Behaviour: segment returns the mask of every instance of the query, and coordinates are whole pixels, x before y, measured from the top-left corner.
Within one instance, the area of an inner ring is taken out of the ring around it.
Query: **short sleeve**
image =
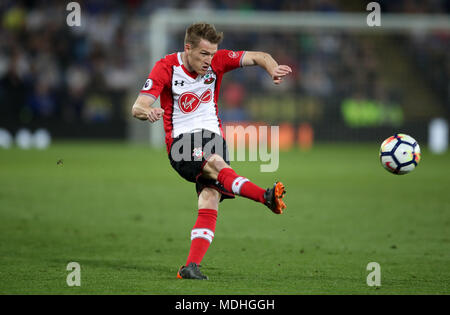
[[[153,97],[157,99],[166,85],[170,84],[170,77],[168,65],[161,60],[155,64],[155,65],[149,75],[145,83],[140,92],[140,93],[148,95]]]
[[[217,72],[222,72],[224,73],[235,69],[242,66],[242,61],[245,51],[220,50],[218,50],[214,56],[212,63],[212,68]]]

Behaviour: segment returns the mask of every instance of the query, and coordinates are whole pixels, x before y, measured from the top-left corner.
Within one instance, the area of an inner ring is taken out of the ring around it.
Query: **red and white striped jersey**
[[[156,63],[140,93],[156,98],[160,97],[161,108],[165,111],[163,117],[166,144],[168,152],[174,138],[181,134],[205,129],[223,136],[222,125],[218,115],[218,97],[223,74],[241,66],[245,51],[236,52],[228,50],[218,50],[213,57],[211,65],[205,75],[199,75],[195,72],[189,72],[183,64],[180,52],[168,55]]]

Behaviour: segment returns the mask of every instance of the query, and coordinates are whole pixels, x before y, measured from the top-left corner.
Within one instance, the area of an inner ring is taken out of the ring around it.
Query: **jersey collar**
[[[178,58],[179,63],[181,66],[181,67],[186,74],[192,78],[195,79],[199,76],[198,75],[195,71],[191,72],[184,66],[181,56],[181,52],[178,52],[177,56]]]

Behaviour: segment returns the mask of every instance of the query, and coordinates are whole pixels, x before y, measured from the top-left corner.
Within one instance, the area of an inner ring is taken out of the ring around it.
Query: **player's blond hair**
[[[220,44],[223,39],[223,32],[217,32],[214,25],[206,23],[200,22],[202,23],[195,23],[189,26],[186,31],[184,44],[191,44],[194,48],[198,45],[201,39],[204,39],[214,44]]]

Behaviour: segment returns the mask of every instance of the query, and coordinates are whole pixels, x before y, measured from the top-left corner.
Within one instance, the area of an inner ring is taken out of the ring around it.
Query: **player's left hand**
[[[279,65],[273,70],[272,77],[274,84],[279,84],[283,81],[283,77],[291,73],[292,71],[292,70],[289,66],[285,65]]]

